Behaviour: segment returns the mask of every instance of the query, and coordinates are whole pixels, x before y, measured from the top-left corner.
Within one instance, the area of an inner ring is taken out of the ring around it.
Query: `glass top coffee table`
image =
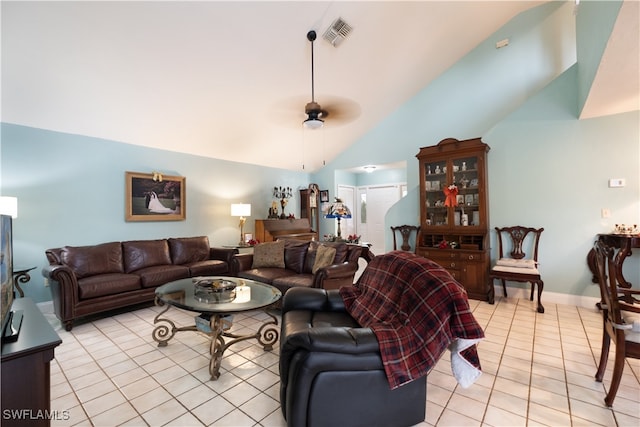
[[[158,342],[158,347],[167,346],[168,342],[178,331],[200,331],[211,338],[210,351],[211,356],[209,371],[212,380],[219,378],[222,356],[228,347],[238,342],[256,338],[266,352],[272,350],[279,337],[278,322],[277,318],[266,310],[281,299],[281,292],[276,288],[260,282],[234,277],[215,276],[184,279],[167,283],[157,288],[155,302],[157,306],[167,306],[154,319],[153,339]],[[262,308],[271,319],[266,321],[255,334],[239,335],[230,332],[231,324],[226,318],[230,315]],[[194,325],[178,327],[173,321],[163,316],[171,306],[198,313]],[[224,338],[231,338],[227,343]]]

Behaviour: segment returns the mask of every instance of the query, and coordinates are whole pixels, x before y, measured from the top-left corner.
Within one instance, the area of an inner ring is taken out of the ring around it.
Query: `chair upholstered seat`
[[[623,313],[623,319],[625,324],[631,327],[624,329],[625,337],[626,341],[632,341],[630,342],[640,343],[640,315],[631,315],[627,313]]]
[[[514,227],[495,228],[497,234],[499,251],[499,257],[489,273],[490,286],[493,286],[493,280],[498,279],[501,281],[505,298],[507,296],[506,281],[511,281],[531,283],[531,294],[530,299],[533,301],[534,290],[537,284],[538,292],[538,302],[537,311],[544,314],[544,308],[541,303],[541,296],[544,286],[538,266],[538,249],[540,236],[544,229],[542,228],[538,229],[520,226],[512,226]],[[527,258],[523,248],[526,243],[531,247],[531,258]],[[531,239],[526,239],[528,235],[532,236]]]

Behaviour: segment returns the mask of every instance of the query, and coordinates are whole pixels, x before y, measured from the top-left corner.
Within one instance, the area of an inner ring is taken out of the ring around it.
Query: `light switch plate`
[[[613,179],[609,179],[609,187],[611,188],[624,187],[626,183],[624,178],[611,178]]]

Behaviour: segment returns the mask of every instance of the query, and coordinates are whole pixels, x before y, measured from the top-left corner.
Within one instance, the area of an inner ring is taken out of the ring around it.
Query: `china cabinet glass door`
[[[426,163],[424,168],[425,172],[425,208],[426,216],[425,220],[427,226],[447,226],[449,223],[448,210],[445,204],[445,196],[443,191],[448,186],[447,173],[447,161],[435,161]]]
[[[456,187],[456,203],[453,220],[454,226],[460,226],[464,227],[481,225],[481,214],[483,207],[481,204],[480,189],[481,185],[478,167],[478,158],[475,156],[454,158],[451,165],[452,171],[452,180]]]

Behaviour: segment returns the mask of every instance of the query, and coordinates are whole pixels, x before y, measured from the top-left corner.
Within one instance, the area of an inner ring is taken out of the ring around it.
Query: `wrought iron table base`
[[[212,380],[217,380],[220,375],[220,368],[223,355],[226,350],[232,345],[245,340],[252,339],[256,339],[263,347],[264,351],[271,351],[279,338],[278,321],[276,317],[265,309],[265,313],[272,319],[264,323],[255,334],[243,335],[238,335],[225,331],[225,326],[230,324],[225,318],[226,314],[220,313],[214,313],[210,314],[210,326],[211,332],[208,333],[199,329],[194,325],[189,326],[177,327],[173,321],[167,318],[161,318],[169,309],[171,305],[165,303],[156,298],[156,306],[166,305],[165,309],[156,315],[154,319],[155,328],[152,335],[154,340],[158,343],[158,347],[166,347],[168,343],[177,332],[186,331],[199,331],[209,336],[211,340],[210,349],[211,359],[209,365],[209,372]],[[225,338],[232,339],[226,343]]]

